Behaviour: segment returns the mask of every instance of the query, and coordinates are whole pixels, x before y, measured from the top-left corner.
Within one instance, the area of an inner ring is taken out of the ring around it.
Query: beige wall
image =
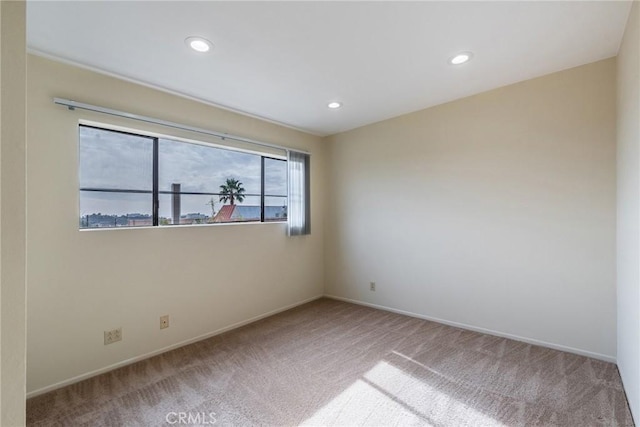
[[[617,92],[617,179],[618,210],[617,223],[617,350],[618,366],[625,388],[630,406],[636,421],[640,422],[640,233],[640,48],[640,3],[634,2],[618,57]]]
[[[334,296],[395,309],[614,361],[616,353],[615,289],[615,59],[608,59],[356,129],[330,138],[327,176],[329,180],[326,293]],[[369,281],[377,281],[377,291],[369,291]]]
[[[37,392],[59,383],[226,328],[230,326],[322,295],[324,282],[323,237],[324,148],[320,138],[84,70],[30,55],[28,59],[28,165],[27,180],[28,356],[28,392]],[[312,155],[312,236],[286,237],[286,224],[254,224],[85,231],[78,231],[78,158],[77,126],[79,118],[172,135],[178,132],[141,123],[78,110],[73,112],[52,103],[52,97],[61,97],[183,123],[310,151]],[[123,327],[123,342],[103,346],[103,330]],[[159,316],[170,314],[172,326],[165,330],[159,330]]]
[[[0,202],[0,426],[19,426],[25,424],[25,215],[25,95],[26,91],[25,18],[25,2],[2,2],[0,4]]]

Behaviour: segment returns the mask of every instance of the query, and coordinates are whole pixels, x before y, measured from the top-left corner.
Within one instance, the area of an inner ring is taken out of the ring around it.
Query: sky
[[[261,159],[259,155],[196,144],[159,139],[159,191],[170,191],[173,183],[181,183],[181,191],[219,193],[220,187],[229,177],[242,182],[246,194],[260,194]],[[81,126],[79,154],[80,159],[79,176],[79,187],[152,191],[153,138]],[[111,193],[80,191],[80,216],[95,213],[123,215],[134,213],[151,214],[151,194]],[[265,159],[265,194],[287,195],[286,162],[281,160]],[[182,214],[193,213],[211,214],[210,199],[214,198],[216,213],[223,204],[216,195],[181,195]],[[171,195],[160,194],[160,217],[171,217]],[[266,197],[266,204],[282,206],[286,198]],[[242,205],[260,205],[259,196],[247,196]]]

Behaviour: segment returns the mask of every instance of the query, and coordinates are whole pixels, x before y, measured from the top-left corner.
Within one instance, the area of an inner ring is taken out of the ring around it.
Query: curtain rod
[[[70,110],[81,109],[111,115],[125,118],[164,126],[208,135],[220,138],[223,140],[227,139],[265,147],[282,150],[287,152],[292,151],[308,154],[310,153],[302,150],[294,149],[274,144],[267,143],[229,134],[212,131],[202,128],[185,125],[174,122],[164,120],[117,110],[60,98],[54,98],[53,101],[56,104],[66,106]]]

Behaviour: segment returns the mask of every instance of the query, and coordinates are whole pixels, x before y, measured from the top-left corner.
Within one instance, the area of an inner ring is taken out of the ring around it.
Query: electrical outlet
[[[120,326],[119,328],[108,331],[104,331],[104,345],[112,344],[112,343],[123,340],[122,339],[122,329]]]
[[[376,283],[374,282],[370,282],[370,291],[374,291],[375,293],[376,289]]]
[[[169,326],[169,315],[165,315],[160,317],[160,329],[168,328]]]

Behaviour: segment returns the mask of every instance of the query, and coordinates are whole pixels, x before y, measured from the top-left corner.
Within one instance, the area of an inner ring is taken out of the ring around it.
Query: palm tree
[[[244,195],[245,190],[242,186],[242,183],[238,180],[231,178],[227,178],[226,183],[220,186],[220,193],[219,200],[225,204],[228,200],[230,203],[230,205],[235,205],[234,201],[236,200],[240,203],[244,201],[245,196]]]

